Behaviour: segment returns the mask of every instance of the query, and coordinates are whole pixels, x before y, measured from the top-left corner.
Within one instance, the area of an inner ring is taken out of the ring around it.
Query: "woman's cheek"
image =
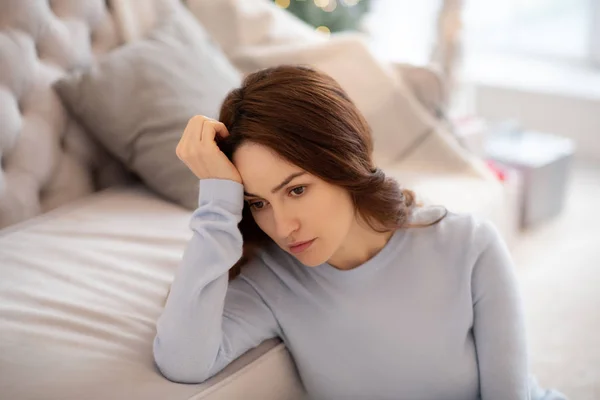
[[[261,230],[267,234],[267,235],[272,236],[272,228],[270,223],[271,219],[268,214],[269,210],[262,210],[260,211],[253,211],[253,217],[255,222]]]

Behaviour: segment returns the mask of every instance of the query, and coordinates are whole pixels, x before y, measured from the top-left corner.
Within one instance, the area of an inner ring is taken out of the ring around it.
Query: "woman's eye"
[[[265,202],[263,201],[255,201],[257,202],[253,202],[249,203],[249,206],[254,209],[259,210],[265,207]]]
[[[290,193],[293,196],[298,196],[302,195],[305,191],[306,187],[304,186],[300,186],[291,190]]]

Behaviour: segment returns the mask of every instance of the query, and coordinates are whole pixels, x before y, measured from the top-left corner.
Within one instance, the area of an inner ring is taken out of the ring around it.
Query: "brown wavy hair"
[[[356,209],[373,230],[384,232],[408,227],[412,212],[417,206],[414,193],[410,190],[401,188],[399,183],[374,165],[372,160],[373,144],[370,127],[361,113],[347,94],[332,77],[311,67],[303,65],[282,65],[260,70],[245,77],[240,88],[233,89],[226,97],[221,107],[219,119],[227,128],[230,134],[227,139],[218,141],[219,147],[231,160],[234,152],[243,143],[248,141],[268,147],[287,160],[313,175],[329,183],[346,189],[350,194]],[[244,240],[244,256],[230,271],[230,280],[239,273],[240,267],[250,258],[255,250],[270,239],[255,222],[246,203],[239,226]]]

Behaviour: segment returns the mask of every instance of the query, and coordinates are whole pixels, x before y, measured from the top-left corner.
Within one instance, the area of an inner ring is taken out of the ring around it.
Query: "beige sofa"
[[[128,42],[139,40],[160,20],[163,10],[174,5],[173,1],[112,0],[108,9],[104,1],[41,1],[36,4],[14,0],[0,4],[0,108],[0,154],[3,160],[0,181],[0,398],[16,399],[302,399],[302,388],[287,349],[277,340],[268,341],[241,357],[212,380],[200,385],[180,385],[164,379],[153,365],[152,348],[155,325],[190,233],[188,226],[191,211],[157,194],[120,164],[73,119],[52,90],[51,83],[77,65],[88,64]],[[365,44],[350,36],[328,41],[265,1],[191,0],[187,2],[199,23],[203,23],[242,73],[284,61],[310,62],[333,74],[351,94],[374,127],[377,160],[384,169],[420,195],[425,201],[444,204],[455,211],[470,211],[490,218],[503,228],[508,240],[512,227],[503,223],[512,218],[505,188],[487,172],[483,163],[462,150],[431,113],[436,88],[424,80],[410,80],[405,66],[388,65],[371,57]],[[399,158],[403,138],[389,137],[398,116],[409,123],[430,127],[431,135],[407,157]]]

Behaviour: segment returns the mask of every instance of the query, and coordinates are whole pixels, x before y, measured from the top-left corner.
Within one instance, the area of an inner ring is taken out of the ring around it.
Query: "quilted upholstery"
[[[119,42],[117,30],[104,0],[1,0],[0,8],[0,228],[26,219],[88,194],[98,188],[97,174],[113,176],[119,171],[115,163],[78,125],[68,114],[51,86],[53,82],[74,67],[87,65],[98,55],[116,46]]]

